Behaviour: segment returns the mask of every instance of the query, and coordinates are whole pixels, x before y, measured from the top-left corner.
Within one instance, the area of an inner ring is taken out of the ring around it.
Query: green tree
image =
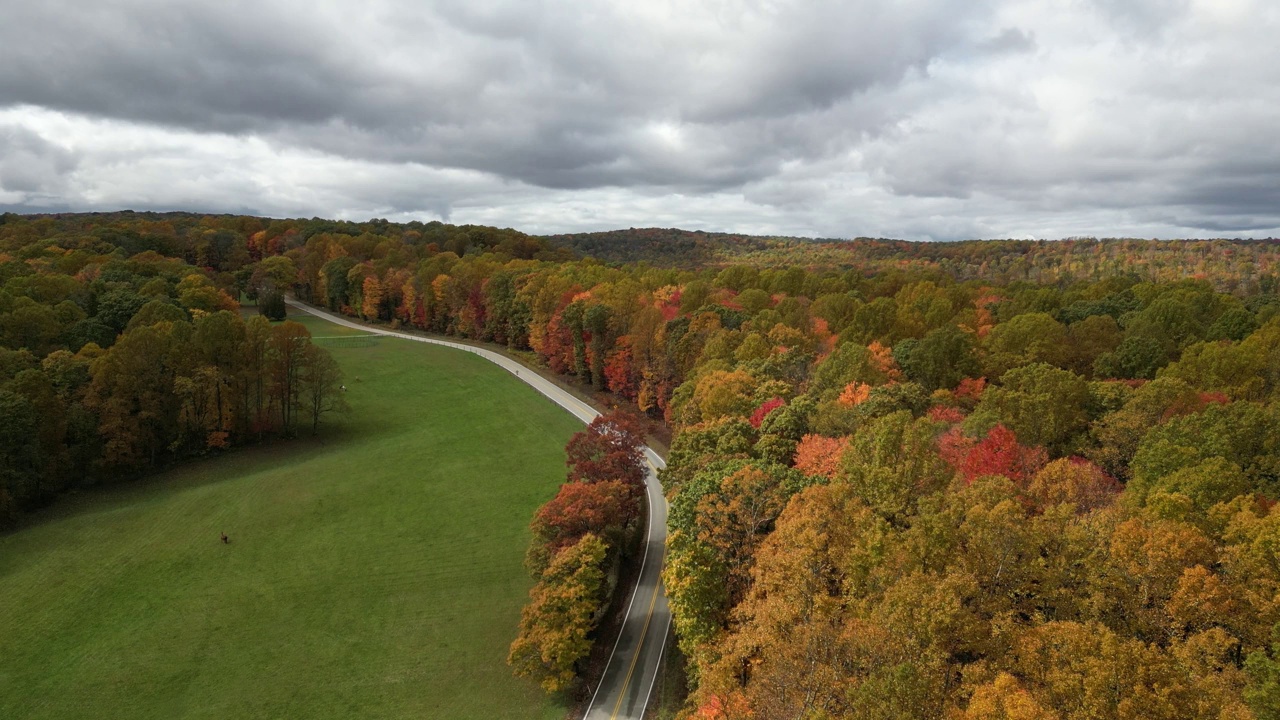
[[[952,477],[953,471],[937,454],[934,441],[935,430],[931,422],[925,419],[913,419],[909,412],[896,412],[873,422],[866,430],[857,434],[843,456],[843,468],[836,481],[849,484],[864,503],[893,523],[903,523],[914,510],[915,502],[921,497],[945,487]]]
[[[1022,442],[1046,447],[1056,455],[1068,454],[1081,443],[1080,435],[1087,429],[1089,419],[1086,413],[1090,397],[1088,383],[1076,374],[1044,363],[1037,363],[1012,369],[1002,376],[1000,385],[987,389],[974,413],[973,422],[1001,423],[1013,431]]]
[[[353,303],[350,296],[349,273],[357,264],[355,259],[345,255],[326,262],[321,269],[324,280],[326,295],[325,299],[329,308],[335,311]]]
[[[343,413],[350,410],[344,395],[345,390],[342,384],[343,373],[340,367],[328,351],[309,342],[305,347],[302,361],[303,365],[299,378],[301,385],[302,408],[310,420],[312,435],[317,434],[322,416],[332,413]]]
[[[38,492],[38,475],[39,447],[36,435],[37,426],[34,409],[28,399],[22,395],[0,387],[0,519],[5,519],[15,511],[17,504],[34,498]]]
[[[1066,334],[1067,350],[1067,367],[1080,375],[1088,377],[1093,375],[1095,362],[1103,355],[1115,351],[1122,340],[1122,333],[1115,319],[1108,315],[1094,315],[1068,325]]]
[[[1093,368],[1095,376],[1108,378],[1149,379],[1155,377],[1158,370],[1167,362],[1169,355],[1164,345],[1159,341],[1150,337],[1130,336],[1125,338],[1113,352],[1104,353],[1096,359]]]
[[[1066,328],[1049,314],[1041,311],[1019,315],[994,327],[986,339],[987,357],[985,361],[985,369],[988,377],[999,377],[1009,370],[1024,365],[1035,363],[1044,363],[1060,367],[1065,366],[1067,358]]]
[[[1249,685],[1244,692],[1244,696],[1255,713],[1258,720],[1280,720],[1280,623],[1273,630],[1273,641],[1269,651],[1259,650],[1250,654],[1246,660],[1245,667],[1250,679]]]
[[[1092,425],[1090,431],[1095,444],[1085,453],[1111,474],[1121,479],[1128,479],[1130,463],[1142,439],[1154,426],[1171,417],[1199,410],[1203,405],[1196,390],[1182,380],[1170,377],[1163,377],[1139,387],[1120,409],[1105,415]]]
[[[1140,442],[1132,463],[1129,487],[1132,492],[1142,493],[1165,477],[1184,469],[1193,467],[1210,458],[1219,457],[1246,471],[1251,489],[1275,497],[1280,489],[1277,483],[1275,457],[1280,448],[1280,418],[1275,409],[1252,403],[1237,402],[1226,405],[1211,404],[1202,411],[1174,418],[1151,429]]]
[[[258,295],[258,310],[261,315],[272,321],[281,321],[285,319],[287,315],[287,306],[283,294],[274,289],[270,289],[263,292]]]
[[[926,390],[947,389],[955,387],[963,379],[976,376],[980,371],[972,337],[953,325],[949,325],[929,331],[921,340],[910,339],[899,342],[893,350],[895,360],[907,378],[922,385]]]
[[[187,313],[166,299],[157,299],[144,304],[129,322],[126,329],[131,329],[139,326],[152,325],[159,322],[184,322],[190,319]]]

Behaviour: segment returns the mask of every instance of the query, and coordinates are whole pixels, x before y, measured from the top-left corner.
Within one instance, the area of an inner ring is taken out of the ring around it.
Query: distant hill
[[[1150,280],[1207,279],[1223,290],[1276,273],[1280,267],[1280,239],[1157,240],[1126,238],[1069,238],[1061,240],[974,240],[943,242],[924,242],[862,237],[849,240],[764,236],[654,228],[630,229],[603,232],[551,235],[539,238],[552,245],[608,263],[646,262],[654,266],[685,269],[713,268],[745,263],[763,267],[802,267],[812,269],[848,269],[871,273],[914,270],[961,280],[1054,282],[1127,275]]]
[[[755,236],[739,234],[659,228],[631,228],[591,233],[564,234],[543,236],[550,243],[568,248],[580,255],[593,257],[604,262],[632,262],[645,261],[657,266],[691,268],[728,263],[746,256],[777,252],[786,255],[792,246],[838,241],[817,241],[804,238]]]

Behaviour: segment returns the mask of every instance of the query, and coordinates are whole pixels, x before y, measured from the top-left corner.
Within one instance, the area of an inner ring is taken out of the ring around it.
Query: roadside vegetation
[[[593,419],[586,429],[574,434],[566,447],[569,476],[554,498],[539,508],[531,525],[532,538],[526,555],[525,566],[536,581],[522,615],[519,632],[510,649],[508,660],[518,676],[536,679],[548,693],[563,693],[575,687],[595,639],[592,634],[618,588],[622,557],[637,544],[644,491],[643,434],[639,420],[619,410]]]

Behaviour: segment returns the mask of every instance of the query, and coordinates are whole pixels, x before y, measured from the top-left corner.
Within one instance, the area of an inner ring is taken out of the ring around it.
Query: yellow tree
[[[516,675],[535,680],[549,693],[559,692],[571,686],[576,676],[576,664],[589,653],[591,646],[589,638],[602,597],[604,574],[601,566],[606,555],[606,546],[596,535],[587,533],[577,542],[556,554],[541,579],[530,592],[530,601],[523,610],[518,636],[510,646],[508,661]]]
[[[379,319],[384,290],[382,283],[375,276],[371,275],[364,279],[362,286],[362,293],[363,299],[361,310],[363,317],[368,320],[375,320]]]

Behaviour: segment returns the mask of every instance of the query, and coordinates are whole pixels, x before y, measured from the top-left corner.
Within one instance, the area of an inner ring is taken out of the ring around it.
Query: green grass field
[[[370,344],[322,340],[344,367],[352,414],[322,432],[321,438],[231,452],[126,486],[80,493],[39,514],[27,526],[0,536],[0,718],[215,718],[222,720],[257,718],[558,718],[566,712],[533,685],[513,677],[504,659],[531,582],[521,567],[529,518],[564,478],[563,445],[580,424],[507,373],[470,354],[384,338]],[[303,316],[314,335],[333,337],[356,332]],[[224,530],[233,542],[225,547],[218,538]]]

